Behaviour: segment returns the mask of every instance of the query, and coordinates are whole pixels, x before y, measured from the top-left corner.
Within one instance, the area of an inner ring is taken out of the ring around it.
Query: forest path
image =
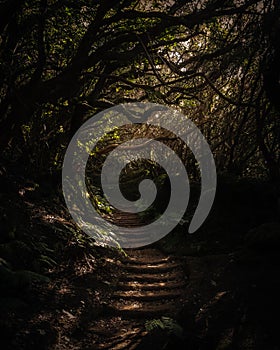
[[[108,306],[110,317],[96,320],[95,325],[92,325],[91,330],[98,336],[93,347],[95,349],[110,349],[114,350],[127,349],[137,349],[143,338],[147,333],[145,326],[145,321],[153,319],[157,319],[163,316],[174,317],[177,311],[181,308],[184,298],[186,283],[186,276],[180,263],[170,256],[163,253],[156,249],[147,248],[143,249],[126,250],[127,256],[123,258],[120,265],[121,275],[111,299],[111,305]]]

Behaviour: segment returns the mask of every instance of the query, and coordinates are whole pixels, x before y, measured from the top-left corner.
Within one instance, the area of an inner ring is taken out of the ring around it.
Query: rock
[[[1,284],[0,294],[5,296],[10,295],[19,295],[24,289],[28,288],[33,281],[44,283],[50,282],[47,277],[28,270],[14,271],[4,266],[0,266],[0,286]]]
[[[269,222],[261,225],[249,231],[246,235],[244,240],[247,247],[263,251],[271,250],[274,251],[278,251],[280,247],[280,223],[276,222]]]
[[[18,240],[13,240],[7,243],[0,244],[0,256],[6,260],[10,263],[15,267],[19,267],[32,261],[34,257],[34,251],[32,251],[31,247],[26,244],[25,242]]]

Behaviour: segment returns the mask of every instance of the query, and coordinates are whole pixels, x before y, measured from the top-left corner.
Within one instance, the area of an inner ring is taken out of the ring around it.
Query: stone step
[[[126,281],[135,281],[154,282],[176,281],[184,281],[185,277],[182,271],[179,271],[175,270],[172,272],[168,272],[157,274],[146,273],[146,274],[137,273],[131,274],[124,274],[120,279],[121,282]]]
[[[141,291],[141,292],[136,290],[128,291],[118,291],[113,294],[113,298],[124,299],[149,301],[160,300],[175,299],[183,295],[184,291],[181,289],[170,289],[172,290],[164,291],[158,291],[160,290],[152,291]]]
[[[133,281],[119,282],[118,286],[120,290],[143,290],[141,291],[148,290],[166,290],[179,288],[183,288],[187,285],[185,280],[181,280],[179,281],[172,281],[147,283],[138,281]]]
[[[150,263],[146,264],[128,264],[124,266],[125,270],[130,272],[147,274],[148,273],[153,274],[162,273],[170,271],[175,270],[181,267],[181,265],[177,263],[165,263],[157,264]]]
[[[173,263],[172,257],[169,256],[164,258],[160,256],[150,257],[143,256],[135,257],[134,257],[129,256],[122,260],[122,263],[125,265],[129,264],[138,265],[148,264],[156,266],[164,263],[169,263],[167,262]]]
[[[165,315],[165,316],[174,315],[178,309],[178,301],[169,300],[171,301],[160,303],[153,302],[153,303],[148,302],[130,301],[123,302],[117,301],[112,303],[110,307],[111,311],[116,313],[116,314],[130,317],[141,318],[153,318],[154,316]]]

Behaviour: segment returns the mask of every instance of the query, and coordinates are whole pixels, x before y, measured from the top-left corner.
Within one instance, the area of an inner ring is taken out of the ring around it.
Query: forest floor
[[[215,230],[207,228],[208,240],[202,235],[198,235],[190,241],[181,237],[171,250],[168,241],[139,249],[121,250],[97,246],[83,234],[78,232],[59,199],[39,201],[30,194],[5,201],[6,211],[18,225],[6,228],[9,238],[1,238],[0,251],[1,255],[0,274],[1,282],[0,309],[1,348],[10,350],[111,349],[189,349],[193,350],[230,349],[280,349],[279,326],[280,265],[279,260],[279,223],[262,224],[258,230],[253,230],[246,239],[234,245],[227,236],[224,240],[215,222]],[[41,266],[37,267],[38,260],[45,264],[44,273]],[[12,209],[9,214],[9,202]]]

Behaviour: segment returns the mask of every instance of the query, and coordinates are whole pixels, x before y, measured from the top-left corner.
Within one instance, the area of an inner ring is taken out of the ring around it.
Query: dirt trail
[[[127,257],[123,259],[120,266],[121,271],[121,276],[112,297],[112,301],[109,307],[109,311],[111,315],[108,319],[97,320],[95,326],[93,325],[92,329],[98,337],[94,345],[94,349],[110,349],[114,350],[125,349],[136,349],[143,338],[147,333],[145,329],[145,321],[163,316],[174,317],[184,300],[185,289],[186,285],[186,276],[183,271],[181,264],[170,256],[165,255],[156,249],[138,249],[136,250],[127,250]]]

